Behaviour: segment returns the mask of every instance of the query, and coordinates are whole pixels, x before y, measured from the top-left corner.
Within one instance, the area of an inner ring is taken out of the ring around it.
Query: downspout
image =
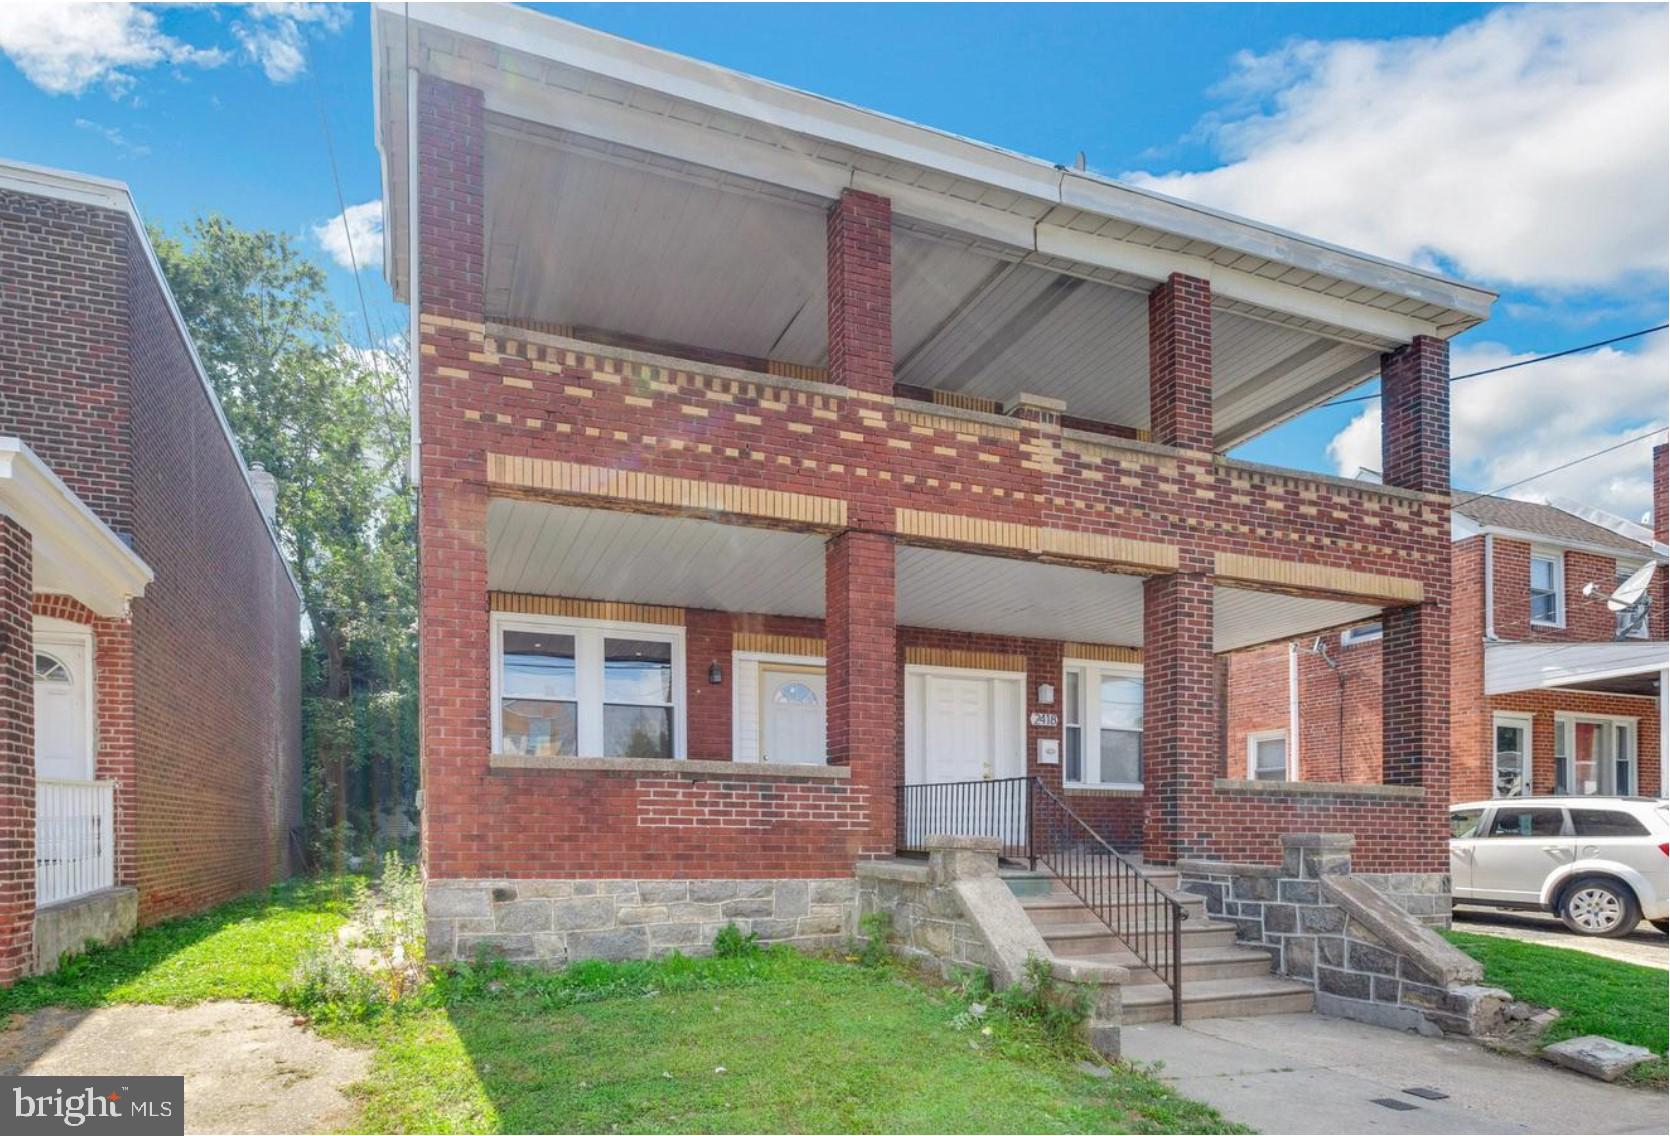
[[[1484,560],[1484,632],[1486,641],[1494,641],[1496,637],[1494,622],[1494,547],[1493,534],[1486,532],[1484,536],[1483,556]]]
[[[1288,752],[1288,779],[1294,781],[1300,780],[1300,760],[1299,753],[1300,723],[1298,645],[1290,640],[1288,666],[1289,697]]]

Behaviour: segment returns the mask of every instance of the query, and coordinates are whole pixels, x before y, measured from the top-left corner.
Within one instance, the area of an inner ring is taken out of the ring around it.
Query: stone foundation
[[[34,974],[47,974],[57,969],[64,957],[81,953],[89,941],[104,945],[123,941],[133,933],[137,924],[138,894],[134,887],[112,887],[88,895],[37,909],[34,921]]]
[[[728,922],[768,943],[785,943],[810,949],[837,945],[856,932],[857,882],[847,879],[597,880],[430,880],[426,882],[427,956],[431,962],[471,960],[483,952],[512,960],[556,965],[593,958],[618,960],[660,957],[676,950],[688,955],[710,953],[714,937]]]
[[[1181,890],[1203,895],[1208,913],[1237,925],[1237,939],[1271,950],[1274,972],[1313,984],[1319,1013],[1427,1033],[1478,1034],[1494,1029],[1510,997],[1504,991],[1481,986],[1482,967],[1439,937],[1429,925],[1449,925],[1449,877],[1442,874],[1352,874],[1350,835],[1283,835],[1281,867],[1192,860],[1179,862]]]

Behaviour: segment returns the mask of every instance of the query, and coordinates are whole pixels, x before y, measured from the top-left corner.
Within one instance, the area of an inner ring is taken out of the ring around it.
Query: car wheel
[[[1575,933],[1591,936],[1618,937],[1630,933],[1639,921],[1639,912],[1634,895],[1628,887],[1610,879],[1598,877],[1588,877],[1577,881],[1566,890],[1561,899],[1559,914],[1566,926]]]

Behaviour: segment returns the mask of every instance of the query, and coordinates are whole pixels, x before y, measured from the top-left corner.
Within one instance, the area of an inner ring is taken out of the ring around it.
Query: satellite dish
[[[1649,562],[1626,579],[1606,600],[1608,608],[1615,613],[1631,609],[1643,598],[1655,574],[1657,565],[1653,562]]]

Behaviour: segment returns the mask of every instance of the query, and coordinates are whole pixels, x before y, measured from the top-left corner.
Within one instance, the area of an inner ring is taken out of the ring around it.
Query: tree
[[[152,243],[246,460],[263,465],[278,481],[276,528],[301,586],[306,623],[303,645],[303,728],[308,841],[316,856],[336,861],[377,841],[379,822],[410,808],[416,786],[416,607],[415,502],[408,476],[408,409],[400,343],[356,347],[348,344],[340,314],[328,300],[325,273],[280,232],[241,230],[219,215],[198,216],[174,236],[152,229]]]

